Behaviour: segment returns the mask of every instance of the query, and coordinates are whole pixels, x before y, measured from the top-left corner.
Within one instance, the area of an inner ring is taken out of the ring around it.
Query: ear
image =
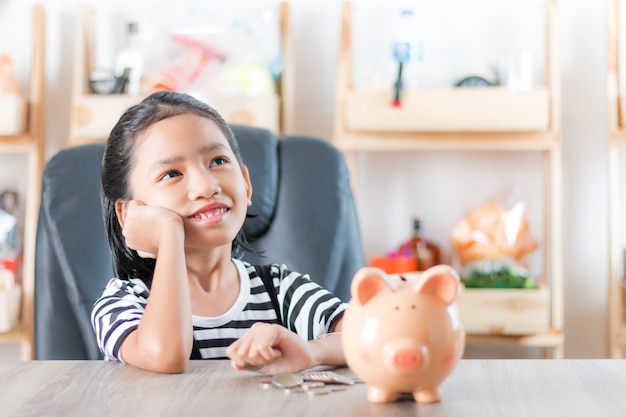
[[[245,182],[246,189],[247,193],[247,197],[248,205],[249,207],[252,203],[251,197],[252,195],[252,185],[251,183],[249,171],[246,165],[242,164],[241,167],[242,172]]]
[[[363,305],[376,295],[382,292],[391,292],[393,291],[385,280],[386,274],[380,269],[372,267],[366,267],[360,269],[355,275],[351,284],[351,293],[352,297],[359,305]]]
[[[128,200],[117,200],[115,203],[115,210],[118,221],[121,227],[123,228],[125,219],[126,212],[128,204]]]
[[[436,297],[442,300],[446,305],[450,305],[455,299],[457,294],[460,281],[458,275],[454,269],[447,265],[437,265],[426,270],[414,285],[415,292]]]

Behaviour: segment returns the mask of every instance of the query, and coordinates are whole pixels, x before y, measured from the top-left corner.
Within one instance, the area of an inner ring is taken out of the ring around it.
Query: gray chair
[[[309,273],[313,279],[347,302],[352,275],[364,264],[358,221],[350,187],[348,173],[342,154],[326,141],[310,137],[290,136],[278,139],[267,130],[243,126],[233,126],[244,160],[251,173],[253,188],[253,203],[248,212],[257,215],[246,220],[244,227],[253,247],[262,251],[262,256],[245,253],[243,259],[256,264],[275,262],[285,263],[293,270]],[[49,160],[44,173],[36,243],[35,280],[35,359],[101,359],[90,321],[91,308],[103,287],[114,274],[100,209],[100,165],[103,143],[78,146],[64,149]]]

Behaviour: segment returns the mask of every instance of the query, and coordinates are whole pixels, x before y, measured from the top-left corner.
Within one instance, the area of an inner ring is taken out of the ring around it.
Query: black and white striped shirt
[[[329,332],[333,325],[342,315],[347,305],[318,284],[310,280],[309,276],[288,270],[285,265],[271,264],[270,269],[273,286],[276,290],[281,318],[278,319],[269,295],[254,266],[236,259],[232,259],[239,273],[240,281],[240,292],[233,306],[225,314],[215,317],[192,316],[194,336],[203,359],[226,357],[225,351],[228,346],[243,335],[255,322],[282,323],[305,340],[312,340]],[[123,361],[120,355],[120,348],[123,341],[128,334],[137,328],[148,301],[150,291],[143,281],[138,279],[122,280],[114,277],[109,282],[98,300],[94,305],[91,316],[99,347],[105,359]]]

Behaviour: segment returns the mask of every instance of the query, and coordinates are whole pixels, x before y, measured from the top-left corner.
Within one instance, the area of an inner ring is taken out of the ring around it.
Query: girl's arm
[[[156,207],[149,207],[130,201],[123,217],[123,233],[130,248],[141,251],[142,256],[156,257],[156,264],[149,299],[138,328],[127,336],[122,344],[120,354],[125,362],[137,367],[151,371],[167,373],[179,373],[185,371],[193,343],[192,316],[184,249],[184,231],[182,219],[171,211]]]
[[[314,366],[323,364],[324,365],[345,366],[346,362],[342,347],[341,338],[342,319],[339,319],[334,325],[331,332],[319,338],[309,342],[315,345],[315,349],[319,358],[318,363]]]

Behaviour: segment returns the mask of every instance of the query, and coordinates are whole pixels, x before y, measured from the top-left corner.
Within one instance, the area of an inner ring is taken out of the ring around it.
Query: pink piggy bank
[[[455,271],[447,265],[438,265],[423,272],[419,278],[410,283],[398,278],[395,284],[382,270],[370,267],[363,268],[356,273],[351,284],[351,299],[344,315],[342,327],[342,344],[347,363],[351,370],[369,386],[368,399],[373,402],[386,402],[395,401],[401,393],[411,393],[416,401],[425,403],[440,401],[439,385],[452,371],[463,353],[465,342],[465,333],[454,303],[459,286],[459,278]]]

